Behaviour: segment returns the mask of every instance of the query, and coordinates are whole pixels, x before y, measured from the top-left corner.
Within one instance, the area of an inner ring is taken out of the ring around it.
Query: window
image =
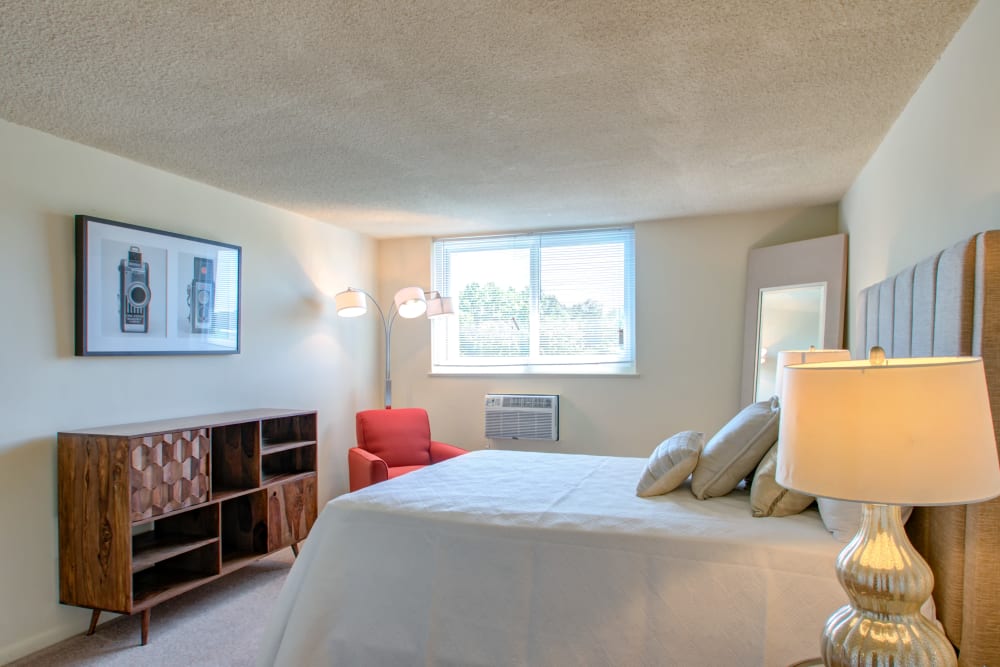
[[[634,231],[631,227],[500,236],[445,239],[434,241],[432,288],[456,300],[458,317],[435,319],[432,336],[434,372],[487,371],[633,373],[634,369]]]
[[[209,340],[221,344],[233,343],[236,339],[238,324],[239,307],[237,291],[234,287],[239,285],[239,254],[236,250],[220,249],[217,254],[217,272],[215,278],[217,289],[214,300],[213,326],[209,334]]]

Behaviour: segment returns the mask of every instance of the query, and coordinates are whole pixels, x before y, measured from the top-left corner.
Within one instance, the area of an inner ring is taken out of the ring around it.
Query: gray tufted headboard
[[[954,356],[980,356],[984,360],[995,431],[1000,435],[1000,230],[980,233],[861,291],[857,306],[852,357],[864,359],[870,346],[881,345],[889,357]],[[951,642],[959,649],[960,667],[1000,667],[1000,498],[983,503],[949,507],[917,508],[906,526],[912,542],[930,564],[935,576],[934,598],[939,617]]]

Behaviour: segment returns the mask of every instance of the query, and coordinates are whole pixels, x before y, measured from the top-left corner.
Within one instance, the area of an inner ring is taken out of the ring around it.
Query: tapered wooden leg
[[[292,545],[291,543],[291,548],[295,557],[297,558],[299,554],[299,550],[298,545],[297,543],[293,543]]]
[[[141,644],[145,646],[148,642],[150,618],[151,608],[147,608],[140,613],[142,613],[141,620]]]
[[[99,618],[101,614],[101,610],[97,609],[92,609],[92,615],[88,631],[85,633],[89,636],[95,633]]]

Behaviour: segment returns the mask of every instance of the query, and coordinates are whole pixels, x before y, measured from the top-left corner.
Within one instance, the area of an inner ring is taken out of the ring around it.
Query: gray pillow
[[[693,472],[692,491],[697,498],[704,499],[729,494],[756,467],[778,436],[779,410],[777,396],[769,400],[757,402],[746,407],[708,441]]]
[[[862,503],[824,498],[817,498],[817,503],[821,518],[825,526],[839,542],[850,542],[855,536],[860,528],[862,519]],[[901,510],[903,523],[905,524],[913,510],[911,506],[903,506]]]
[[[665,440],[654,450],[649,459],[636,488],[636,496],[647,497],[668,493],[682,484],[695,468],[704,443],[704,434],[696,431],[682,431]]]
[[[750,488],[750,496],[752,515],[756,517],[781,517],[797,514],[801,512],[813,503],[815,497],[787,489],[776,482],[776,459],[778,448],[778,443],[774,443],[768,451],[756,469]]]

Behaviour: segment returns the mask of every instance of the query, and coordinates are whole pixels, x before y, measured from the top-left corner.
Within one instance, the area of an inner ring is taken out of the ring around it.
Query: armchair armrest
[[[371,485],[388,479],[388,466],[384,460],[369,452],[357,447],[348,450],[349,482],[349,487],[352,492]]]
[[[467,450],[445,443],[431,440],[430,445],[430,456],[432,464],[467,453]]]

